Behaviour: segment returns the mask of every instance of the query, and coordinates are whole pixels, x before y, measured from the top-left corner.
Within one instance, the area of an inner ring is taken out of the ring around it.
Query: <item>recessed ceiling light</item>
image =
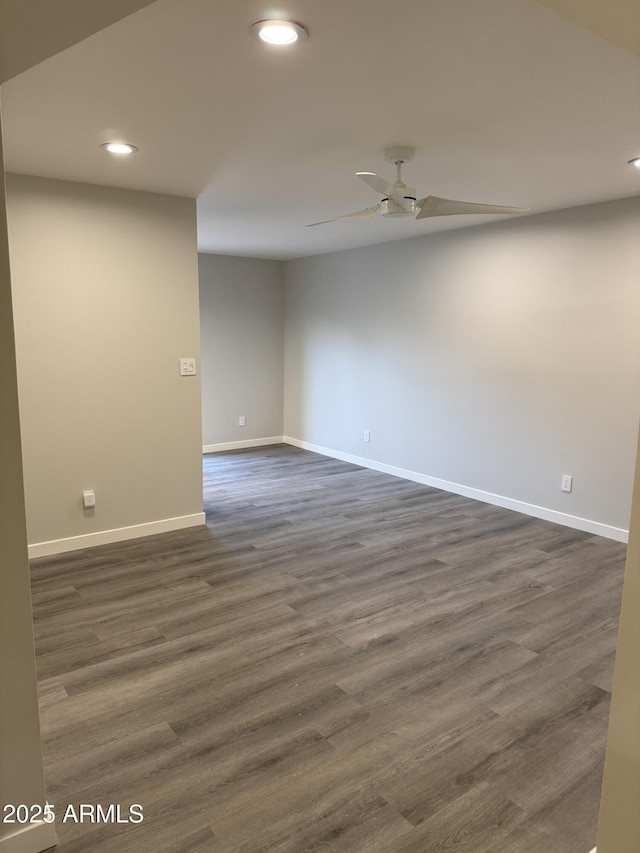
[[[299,40],[306,38],[307,34],[306,30],[299,24],[291,21],[270,19],[257,22],[251,26],[251,30],[260,40],[268,44],[284,46],[292,44]]]
[[[101,147],[102,148],[110,153],[118,155],[127,155],[132,154],[138,151],[138,148],[132,144],[119,142],[108,142],[102,144]]]
[[[640,157],[636,157],[628,161],[628,164],[640,169]]]

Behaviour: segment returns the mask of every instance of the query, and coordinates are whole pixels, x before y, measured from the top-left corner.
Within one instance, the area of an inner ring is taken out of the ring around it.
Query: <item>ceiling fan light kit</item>
[[[366,171],[357,172],[356,175],[382,197],[381,201],[373,207],[357,212],[336,217],[311,224],[313,226],[343,219],[371,219],[379,211],[382,216],[389,218],[401,218],[413,216],[417,219],[429,218],[440,216],[467,214],[511,214],[527,212],[528,208],[514,207],[453,200],[430,195],[418,200],[415,189],[406,185],[402,180],[401,170],[404,163],[412,160],[415,155],[415,149],[407,146],[397,146],[384,149],[384,159],[396,165],[396,179],[394,183],[390,183],[375,173]]]
[[[382,216],[389,217],[398,218],[414,216],[416,212],[416,199],[409,196],[404,196],[404,203],[402,206],[392,199],[384,199],[380,205],[380,212]]]

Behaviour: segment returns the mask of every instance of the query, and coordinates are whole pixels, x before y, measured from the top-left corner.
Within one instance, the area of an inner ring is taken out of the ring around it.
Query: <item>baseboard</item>
[[[463,485],[432,477],[423,474],[310,443],[284,435],[282,442],[304,449],[364,467],[413,481],[445,491],[450,492],[548,521],[608,538],[624,543],[628,542],[628,530],[623,529],[524,502]]]
[[[40,853],[56,845],[57,841],[54,826],[51,822],[47,824],[40,822],[25,826],[11,835],[0,838],[0,853]]]
[[[114,543],[147,536],[206,524],[204,512],[184,516],[159,520],[131,526],[107,530],[61,539],[31,544],[28,547],[29,558],[33,558],[47,556],[101,545]]]
[[[273,436],[262,438],[252,439],[204,445],[202,449],[203,454],[221,452],[231,450],[246,448],[257,447],[276,444],[280,444],[284,442],[283,436]]]

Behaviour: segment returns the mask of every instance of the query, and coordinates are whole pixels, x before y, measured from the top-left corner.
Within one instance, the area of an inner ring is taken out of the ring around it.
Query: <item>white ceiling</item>
[[[640,173],[625,164],[640,153],[640,59],[631,45],[590,20],[569,20],[566,0],[285,0],[279,9],[259,0],[159,0],[2,85],[6,171],[197,197],[199,246],[202,251],[286,259],[490,221],[488,216],[339,222],[308,229],[304,224],[366,207],[378,201],[374,192],[353,176],[356,170],[373,170],[391,178],[394,170],[381,156],[386,145],[413,145],[417,158],[405,167],[404,179],[420,193],[488,203],[527,206],[531,213],[640,194]],[[298,20],[308,28],[310,38],[288,51],[264,47],[247,34],[251,22],[278,15]],[[139,153],[128,159],[109,157],[98,146],[113,134],[139,145]]]

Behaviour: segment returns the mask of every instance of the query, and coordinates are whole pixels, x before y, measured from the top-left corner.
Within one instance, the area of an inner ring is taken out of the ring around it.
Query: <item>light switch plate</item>
[[[180,376],[189,376],[196,375],[196,358],[180,358]]]

